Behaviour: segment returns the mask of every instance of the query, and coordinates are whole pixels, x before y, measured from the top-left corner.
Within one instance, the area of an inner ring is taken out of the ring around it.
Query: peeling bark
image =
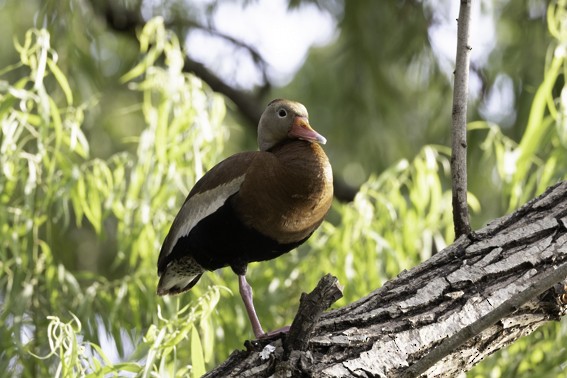
[[[246,343],[247,350],[234,352],[225,362],[209,373],[205,377],[236,377],[303,376],[318,377],[371,376],[384,377],[401,376],[450,377],[470,369],[488,355],[510,344],[520,337],[529,334],[545,322],[557,320],[566,313],[564,282],[567,272],[567,182],[562,182],[512,214],[496,220],[474,234],[474,240],[464,237],[415,268],[403,272],[370,295],[342,308],[324,313],[317,322],[310,337],[304,338],[300,348],[284,350],[286,336]],[[303,308],[299,316],[310,309]]]

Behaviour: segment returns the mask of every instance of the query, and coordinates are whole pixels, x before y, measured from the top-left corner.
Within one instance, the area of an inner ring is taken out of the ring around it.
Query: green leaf
[[[203,336],[202,339],[204,359],[207,363],[211,361],[213,356],[214,350],[214,335],[211,317],[208,316],[206,317],[202,317],[199,323],[199,328]]]
[[[191,357],[192,369],[191,373],[192,377],[197,378],[203,376],[206,372],[202,344],[197,330],[193,325],[191,332]]]
[[[59,84],[65,95],[66,99],[67,105],[71,105],[73,102],[73,96],[72,91],[66,78],[62,71],[61,71],[57,65],[52,59],[47,59],[47,63],[51,71]]]

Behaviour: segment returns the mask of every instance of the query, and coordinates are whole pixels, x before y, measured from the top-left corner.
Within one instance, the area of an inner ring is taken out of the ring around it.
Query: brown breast
[[[291,243],[304,239],[319,226],[331,206],[333,195],[332,170],[327,157],[319,144],[298,140],[285,142],[264,153],[260,153],[248,169],[245,180],[234,202],[235,209],[245,224],[274,239],[281,243]]]

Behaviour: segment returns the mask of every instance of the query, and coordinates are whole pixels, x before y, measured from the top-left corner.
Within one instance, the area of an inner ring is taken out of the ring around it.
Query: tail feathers
[[[186,291],[190,290],[199,280],[204,273],[200,273],[196,275],[187,275],[183,276],[168,274],[167,269],[161,276],[159,281],[157,290],[157,294],[161,296],[166,295],[179,294]]]
[[[160,275],[160,278],[157,289],[157,294],[159,295],[178,294],[191,289],[199,280],[203,274],[204,270],[192,257],[186,257],[184,258],[170,261]]]

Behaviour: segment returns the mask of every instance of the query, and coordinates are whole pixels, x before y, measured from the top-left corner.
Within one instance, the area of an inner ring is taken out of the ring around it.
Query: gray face
[[[270,103],[262,115],[258,127],[258,145],[261,151],[267,150],[288,137],[288,133],[291,128],[295,118],[298,116],[307,118],[308,114],[306,109],[302,104],[287,100],[275,100]]]

